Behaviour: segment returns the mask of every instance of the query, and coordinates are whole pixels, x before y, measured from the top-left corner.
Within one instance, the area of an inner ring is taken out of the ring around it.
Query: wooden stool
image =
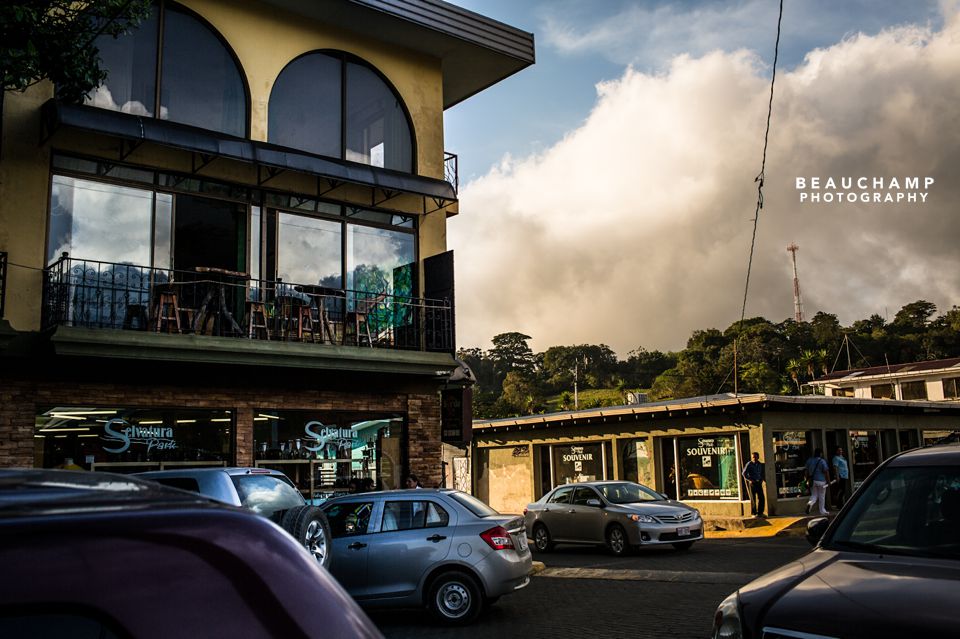
[[[266,340],[270,340],[270,333],[266,308],[264,303],[260,302],[247,301],[247,316],[248,338],[253,338],[256,336],[259,340],[261,334],[265,335]]]
[[[315,322],[313,315],[312,307],[308,305],[302,305],[297,310],[298,337],[302,342],[306,334],[309,333],[311,341],[316,342]]]
[[[161,292],[158,296],[157,306],[155,320],[155,331],[159,332],[165,328],[167,333],[171,332],[171,327],[175,324],[178,333],[182,333],[182,329],[180,317],[180,310],[177,295],[171,292]]]

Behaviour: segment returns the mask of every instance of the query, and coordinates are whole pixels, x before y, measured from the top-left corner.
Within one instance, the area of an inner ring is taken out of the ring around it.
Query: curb
[[[546,569],[545,563],[543,562],[534,560],[532,563],[532,569],[530,575],[535,575],[541,572]]]

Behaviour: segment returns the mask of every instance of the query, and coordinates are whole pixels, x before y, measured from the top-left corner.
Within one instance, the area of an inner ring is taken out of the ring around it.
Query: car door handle
[[[435,534],[431,536],[426,538],[427,540],[432,542],[437,543],[447,538],[444,536],[437,534]]]
[[[347,548],[352,550],[356,550],[364,548],[368,545],[367,544],[359,542],[355,542],[350,544]]]

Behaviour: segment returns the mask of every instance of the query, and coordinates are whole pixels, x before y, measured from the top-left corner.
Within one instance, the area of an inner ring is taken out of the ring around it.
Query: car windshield
[[[836,550],[851,550],[932,557],[948,557],[960,559],[960,469],[948,467],[888,467],[870,481],[823,547]]]
[[[610,502],[616,504],[627,504],[652,501],[661,501],[665,498],[651,489],[639,484],[627,482],[622,483],[604,484],[597,486],[605,499]]]
[[[447,494],[452,498],[478,517],[482,517],[499,515],[499,512],[489,506],[472,495],[458,491],[454,491]]]
[[[239,475],[231,477],[237,489],[242,505],[258,514],[269,518],[279,511],[287,510],[305,504],[304,499],[300,493],[286,478],[275,475]]]

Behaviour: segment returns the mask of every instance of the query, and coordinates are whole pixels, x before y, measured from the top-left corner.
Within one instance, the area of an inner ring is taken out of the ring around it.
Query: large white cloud
[[[677,350],[695,328],[725,327],[739,317],[756,194],[753,179],[759,169],[770,72],[748,51],[716,52],[698,58],[679,56],[663,74],[651,75],[628,69],[620,79],[599,85],[597,104],[584,124],[546,152],[522,159],[507,158],[487,175],[466,185],[461,192],[461,215],[450,222],[451,246],[458,254],[458,328],[460,345],[485,345],[498,332],[517,330],[533,335],[537,350],[558,344],[606,342],[622,355],[635,346]],[[960,302],[960,87],[960,15],[953,12],[940,31],[906,26],[871,36],[852,36],[829,48],[813,51],[794,71],[778,73],[765,190],[747,312],[777,321],[793,315],[791,270],[786,245],[796,241],[806,314],[825,309],[847,322],[876,313],[892,315],[903,304],[923,297],[945,308]],[[796,176],[930,176],[936,179],[925,204],[801,204],[795,185]]]

